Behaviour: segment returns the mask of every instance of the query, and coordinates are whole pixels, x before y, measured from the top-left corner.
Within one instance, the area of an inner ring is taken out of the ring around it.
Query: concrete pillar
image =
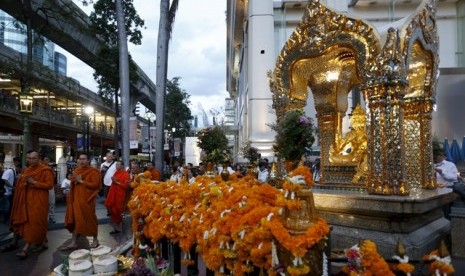
[[[345,1],[341,0],[326,0],[326,3],[327,7],[328,7],[339,12],[348,12],[348,1],[346,0]]]
[[[274,69],[275,64],[274,35],[273,1],[250,0],[248,6],[248,27],[247,32],[248,46],[247,50],[248,54],[248,93],[247,100],[248,108],[247,121],[249,132],[248,138],[252,143],[253,146],[258,148],[263,157],[273,157],[272,145],[274,141],[274,132],[270,131],[269,125],[274,123],[276,119],[272,106],[272,95],[270,89],[267,75],[267,71]]]

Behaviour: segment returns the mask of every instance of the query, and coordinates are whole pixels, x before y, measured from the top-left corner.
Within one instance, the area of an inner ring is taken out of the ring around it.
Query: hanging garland
[[[209,269],[221,272],[226,268],[239,275],[253,270],[253,266],[262,268],[273,274],[271,252],[273,240],[277,241],[296,258],[301,258],[309,248],[328,235],[329,227],[323,219],[319,219],[301,235],[291,235],[285,227],[281,214],[284,207],[293,210],[300,208],[300,201],[288,197],[289,191],[281,191],[269,185],[258,182],[255,178],[248,176],[239,179],[234,173],[226,183],[219,177],[211,178],[198,176],[192,185],[184,180],[178,183],[168,181],[155,184],[142,180],[138,183],[133,183],[134,190],[132,198],[128,205],[133,218],[133,226],[135,233],[141,225],[136,222],[143,221],[141,232],[154,243],[165,237],[174,243],[178,243],[188,259],[188,251],[195,245],[197,251],[202,257]],[[312,177],[308,169],[297,168],[290,176],[298,180],[295,185],[289,178],[286,185],[287,190],[297,191],[300,185],[311,185]],[[303,266],[290,266],[287,270],[295,270]],[[292,275],[303,275],[296,272]]]

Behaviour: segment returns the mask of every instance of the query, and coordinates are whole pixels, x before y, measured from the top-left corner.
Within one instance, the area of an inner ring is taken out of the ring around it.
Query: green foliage
[[[305,151],[305,147],[311,147],[315,139],[314,134],[313,120],[305,115],[302,110],[289,110],[277,124],[271,125],[271,128],[276,131],[274,150],[278,155],[278,157],[291,161],[299,160]]]
[[[114,95],[115,91],[119,91],[119,53],[117,47],[105,47],[101,49],[95,63],[95,71],[93,75],[98,84],[98,94],[106,103],[111,104],[113,103]],[[136,65],[132,59],[131,55],[129,55],[129,64],[130,82],[137,82],[138,78]]]
[[[251,163],[255,163],[260,157],[260,152],[259,154],[258,148],[252,146],[251,141],[245,141],[242,148],[242,153],[244,157],[248,159]]]
[[[94,3],[94,12],[91,13],[89,17],[92,24],[91,28],[95,33],[100,35],[110,46],[116,46],[118,41],[116,13],[115,10],[115,4],[114,0],[99,0]],[[124,13],[124,18],[126,26],[126,31],[129,41],[130,42],[136,45],[140,45],[142,40],[142,34],[140,28],[144,28],[145,22],[139,16],[133,4],[133,0],[122,0],[122,2]]]
[[[200,130],[197,135],[198,140],[197,144],[199,148],[203,150],[205,154],[204,161],[208,161],[213,162],[218,164],[230,160],[230,150],[228,146],[228,141],[226,137],[225,132],[220,126],[214,126],[216,127],[207,128]]]
[[[94,3],[94,10],[89,17],[92,24],[91,30],[105,40],[106,46],[102,48],[97,56],[94,67],[95,71],[93,75],[98,84],[99,89],[98,93],[107,104],[113,103],[114,95],[119,89],[119,51],[117,46],[118,42],[118,31],[116,19],[115,4],[113,0],[99,0]],[[144,25],[144,21],[138,15],[133,5],[133,0],[122,0],[127,34],[129,41],[136,45],[141,45],[142,34],[140,30]],[[138,82],[137,67],[129,54],[129,76],[131,83]]]
[[[190,123],[193,118],[190,108],[189,109],[190,99],[189,101],[190,96],[185,90],[180,88],[180,82],[179,84],[180,77],[175,77],[171,80],[167,80],[167,93],[165,101],[166,101],[164,124],[165,128],[170,129],[174,126],[176,128],[175,137],[184,137],[191,129],[191,123]]]

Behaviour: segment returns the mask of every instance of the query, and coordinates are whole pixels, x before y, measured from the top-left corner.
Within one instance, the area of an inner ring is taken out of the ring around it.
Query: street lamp
[[[84,113],[86,114],[85,121],[85,125],[86,129],[85,130],[85,148],[86,154],[89,158],[90,144],[90,115],[93,114],[94,110],[95,109],[91,106],[86,106],[84,109]]]
[[[26,156],[27,152],[29,149],[30,139],[29,122],[28,120],[29,114],[32,114],[32,110],[33,98],[28,92],[24,92],[19,94],[19,110],[20,112],[23,116],[23,143],[22,160],[22,164],[24,168],[26,165]]]
[[[151,122],[153,119],[155,125],[156,116],[157,115],[151,112],[146,112],[144,116],[147,119],[148,123],[148,130],[149,148],[149,161],[153,162],[152,161],[152,143]]]

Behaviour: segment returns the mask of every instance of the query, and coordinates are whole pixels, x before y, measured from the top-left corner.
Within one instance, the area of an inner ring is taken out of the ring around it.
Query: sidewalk
[[[49,230],[47,234],[48,242],[48,249],[42,252],[29,252],[28,257],[24,260],[19,260],[15,255],[18,250],[7,252],[0,252],[0,261],[1,275],[30,276],[38,276],[51,275],[50,273],[55,268],[64,262],[72,250],[63,250],[71,241],[72,234],[64,227],[64,220],[66,209],[65,201],[60,201],[56,203],[55,215],[56,223],[49,223]],[[132,235],[121,233],[117,235],[110,235],[109,233],[112,229],[109,223],[109,219],[107,216],[107,211],[103,203],[103,198],[98,198],[96,205],[96,212],[99,224],[98,229],[98,238],[100,245],[104,245],[118,251],[127,245],[132,243]],[[8,225],[0,222],[0,246],[9,243],[13,235],[9,232]],[[78,240],[78,249],[89,249],[93,237],[80,237]],[[24,241],[20,241],[21,247]]]
[[[55,217],[56,223],[49,223],[49,231],[64,229],[64,222],[66,211],[66,203],[63,199],[56,202],[55,209]],[[96,199],[96,211],[97,217],[99,224],[105,224],[109,223],[110,219],[106,216],[107,212],[106,208],[104,205],[104,199],[101,197]],[[0,223],[0,244],[4,244],[8,240],[12,239],[12,235],[9,229],[9,225],[4,223]]]

